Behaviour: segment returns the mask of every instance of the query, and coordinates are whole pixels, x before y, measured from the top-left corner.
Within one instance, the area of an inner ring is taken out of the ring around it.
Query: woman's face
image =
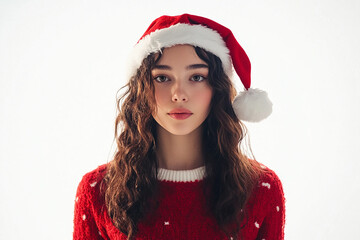
[[[207,64],[198,57],[193,47],[189,45],[178,45],[164,49],[161,57],[155,66],[152,71],[152,77],[155,89],[155,98],[157,106],[153,116],[157,123],[169,132],[175,135],[186,135],[197,129],[204,121],[208,115],[210,110],[210,105],[213,91],[209,84],[207,79],[209,70]]]

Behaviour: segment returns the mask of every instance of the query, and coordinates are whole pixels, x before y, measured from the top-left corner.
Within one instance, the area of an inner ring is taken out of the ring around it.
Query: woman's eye
[[[169,80],[169,78],[163,75],[159,75],[159,76],[154,77],[154,81],[155,80],[158,82],[164,82]]]
[[[200,75],[194,75],[191,79],[191,80],[196,82],[200,82],[206,79],[206,78]]]

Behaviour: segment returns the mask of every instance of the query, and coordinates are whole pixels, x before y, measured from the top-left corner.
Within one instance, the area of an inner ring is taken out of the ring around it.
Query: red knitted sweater
[[[185,171],[175,171],[160,169],[158,177],[159,185],[159,207],[155,212],[138,223],[138,232],[136,236],[136,240],[155,239],[159,240],[186,239],[228,239],[216,224],[216,220],[205,207],[206,200],[203,193],[204,166],[197,169]],[[268,168],[259,181],[247,205],[248,217],[245,227],[241,231],[242,239],[249,240],[284,240],[285,207],[283,190],[281,182],[275,173]],[[107,213],[103,196],[99,190],[99,184],[104,176],[106,169],[106,165],[102,165],[93,171],[85,174],[78,187],[75,202],[74,229],[73,239],[102,239],[125,240],[126,236],[115,227]]]

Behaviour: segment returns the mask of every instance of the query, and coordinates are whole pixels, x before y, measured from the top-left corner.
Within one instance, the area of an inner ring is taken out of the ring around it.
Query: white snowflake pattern
[[[94,182],[90,184],[91,187],[95,187],[97,183],[98,182]]]
[[[276,206],[277,213],[278,212],[279,212],[280,209],[279,206]]]
[[[259,223],[255,222],[255,227],[258,228],[260,227]]]
[[[164,224],[165,225],[170,225],[169,221],[165,221]]]
[[[262,182],[262,186],[265,187],[267,187],[269,190],[270,188],[271,187],[269,183]]]
[[[86,219],[86,215],[84,213],[82,216],[83,221],[87,220]]]

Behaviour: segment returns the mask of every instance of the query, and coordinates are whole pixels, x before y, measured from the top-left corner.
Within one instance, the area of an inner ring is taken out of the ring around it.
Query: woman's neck
[[[175,170],[188,170],[197,168],[203,166],[204,162],[202,149],[202,128],[201,126],[192,132],[187,135],[174,135],[169,132],[163,128],[159,125],[157,125],[157,140],[156,155],[158,162],[160,168]]]

